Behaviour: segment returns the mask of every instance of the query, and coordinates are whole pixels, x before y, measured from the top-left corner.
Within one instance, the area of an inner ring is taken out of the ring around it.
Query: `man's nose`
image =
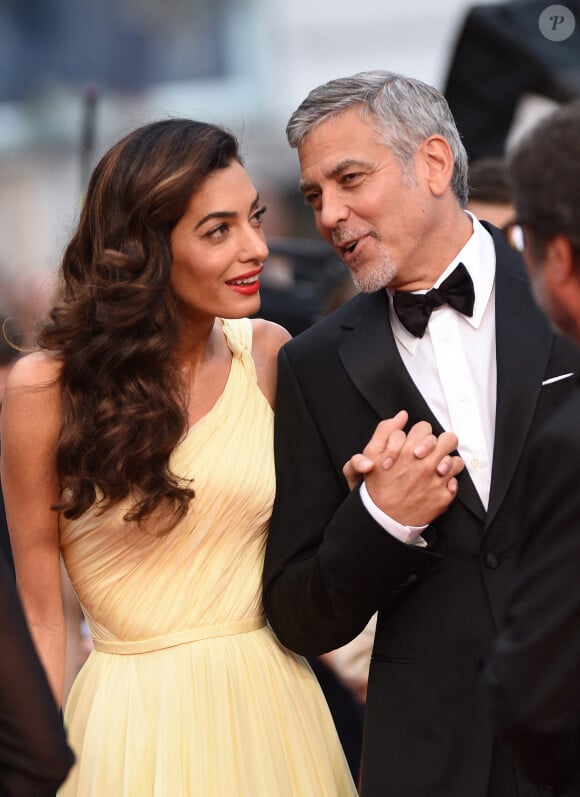
[[[318,215],[320,224],[323,228],[332,229],[337,226],[340,222],[344,222],[347,218],[349,213],[349,209],[344,200],[336,192],[331,192],[322,196],[320,210]]]

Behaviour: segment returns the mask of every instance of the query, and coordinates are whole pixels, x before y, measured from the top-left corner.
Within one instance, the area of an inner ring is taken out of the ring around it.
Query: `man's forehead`
[[[356,160],[364,160],[365,152],[369,146],[386,146],[384,136],[375,119],[368,114],[362,117],[358,109],[351,108],[339,114],[323,119],[310,129],[297,148],[299,159],[302,167],[313,159],[327,158],[336,162],[349,158]]]

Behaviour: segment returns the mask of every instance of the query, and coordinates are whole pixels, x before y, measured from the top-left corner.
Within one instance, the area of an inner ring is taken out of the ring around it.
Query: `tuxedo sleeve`
[[[67,744],[64,730],[53,695],[29,633],[13,580],[4,563],[0,562],[0,794],[21,797],[52,797],[65,778],[73,762],[73,755]]]
[[[286,352],[283,348],[279,357],[278,384],[275,417],[276,495],[266,550],[264,574],[264,605],[269,622],[283,643],[299,653],[312,656],[341,646],[360,633],[376,610],[387,606],[422,573],[430,568],[440,557],[399,541],[390,535],[374,520],[363,506],[358,490],[349,492],[338,462],[333,462],[327,441],[320,432],[317,420],[311,412]]]
[[[520,762],[524,772],[539,783],[561,785],[580,775],[580,438],[578,432],[579,398],[549,420],[531,450],[528,474],[527,506],[523,507],[520,555],[513,592],[507,604],[504,621],[488,670],[488,678],[493,691],[498,723]]]

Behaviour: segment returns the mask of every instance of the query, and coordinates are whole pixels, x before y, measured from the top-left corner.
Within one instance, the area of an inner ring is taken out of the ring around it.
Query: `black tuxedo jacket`
[[[367,700],[363,754],[362,794],[372,797],[517,797],[510,765],[503,770],[494,735],[489,695],[483,685],[482,672],[513,575],[514,545],[528,488],[521,474],[533,433],[552,408],[569,397],[572,379],[541,386],[545,379],[580,369],[579,353],[572,345],[554,335],[533,300],[520,258],[507,247],[498,231],[492,229],[497,254],[496,287],[497,397],[495,446],[489,506],[486,513],[467,472],[460,474],[457,500],[424,532],[429,544],[426,550],[399,542],[374,522],[362,505],[358,489],[350,493],[341,472],[345,462],[367,444],[379,421],[406,408],[410,424],[427,419],[438,434],[442,428],[409,376],[398,353],[390,326],[386,292],[358,296],[285,346],[280,353],[275,428],[277,491],[265,562],[264,598],[267,617],[283,643],[302,654],[315,655],[346,643],[362,629],[374,611],[379,610]],[[520,797],[539,794],[523,784]]]
[[[505,620],[487,673],[495,695],[498,722],[526,772],[539,782],[554,784],[559,794],[577,797],[580,793],[580,386],[576,385],[575,396],[551,416],[535,439],[527,472],[530,495],[523,512],[523,534],[519,552],[518,567],[512,593],[507,602]]]

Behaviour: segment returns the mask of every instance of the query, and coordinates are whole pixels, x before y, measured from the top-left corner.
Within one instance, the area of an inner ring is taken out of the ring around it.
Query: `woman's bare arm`
[[[17,362],[10,373],[5,390],[2,409],[1,464],[2,483],[19,592],[32,635],[58,704],[62,702],[65,654],[65,627],[61,592],[58,515],[51,507],[58,502],[60,493],[59,482],[56,470],[55,453],[61,421],[58,362],[40,352],[25,357]]]

